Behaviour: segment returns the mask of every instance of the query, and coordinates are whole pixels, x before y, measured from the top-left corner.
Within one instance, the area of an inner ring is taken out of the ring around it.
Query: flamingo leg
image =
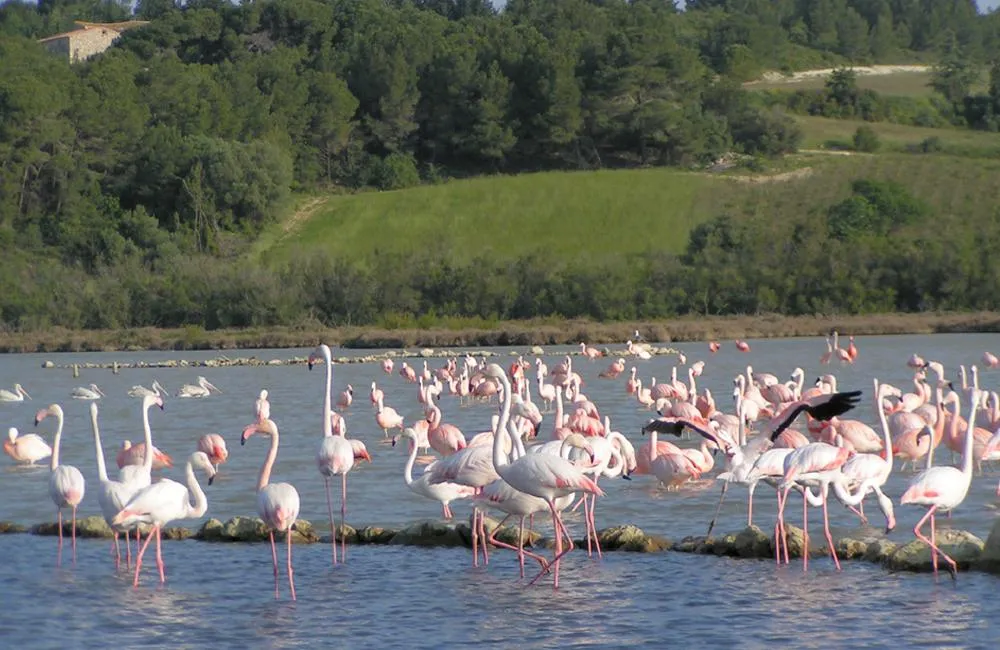
[[[935,516],[932,515],[930,519],[932,549],[936,549],[936,527]],[[932,550],[931,557],[932,555],[932,564],[935,575],[937,575],[938,569],[938,559],[936,550]]]
[[[808,501],[804,490],[803,493],[803,542],[802,546],[803,572],[807,571],[808,561],[808,548],[809,544],[808,523]]]
[[[488,541],[497,547],[516,551],[518,554],[520,569],[520,577],[524,579],[524,560],[525,556],[530,557],[538,562],[543,569],[547,566],[547,561],[537,554],[525,550],[523,546],[524,517],[521,517],[519,532],[520,536],[518,546],[516,547],[496,539],[496,535],[500,530],[504,524],[512,515],[509,514],[504,517],[491,534]]]
[[[58,511],[58,535],[57,558],[57,566],[61,565],[61,556],[63,541],[63,520],[61,508]]]
[[[827,542],[829,546],[830,552],[837,570],[841,570],[839,560],[836,553],[834,544],[829,526],[827,502],[828,498],[827,486],[824,483],[822,494],[823,499],[822,503],[824,522],[824,531]]]
[[[473,567],[478,567],[478,533],[479,535],[478,521],[479,513],[478,508],[473,508],[471,527],[472,537],[473,563]]]
[[[347,476],[346,471],[342,476],[342,493],[341,516],[341,563],[346,562],[346,535],[343,533],[346,526],[347,490],[346,485]]]
[[[124,535],[125,539],[126,559],[126,566],[127,570],[131,568],[131,543],[128,529],[126,530]]]
[[[595,516],[596,502],[597,495],[592,495],[590,499],[591,502],[590,507],[590,527],[593,532],[594,542],[599,559],[603,559],[603,558],[598,535],[596,528]]]
[[[76,564],[76,518],[77,506],[73,505],[72,508],[72,526],[71,530],[72,540],[72,549],[73,563]]]
[[[337,562],[337,552],[336,529],[332,506],[332,501],[329,477],[324,476],[329,519],[330,521],[332,557],[333,566],[336,566]]]
[[[161,529],[158,525],[155,530],[156,534],[156,563],[159,571],[161,584],[165,582],[165,569],[161,551]]]
[[[562,545],[562,537],[565,530],[561,523],[559,515],[552,501],[547,502],[553,518],[553,526],[556,546],[554,558],[550,565],[554,568],[553,572],[554,576],[554,588],[558,589],[559,562],[562,556],[567,552],[572,549],[572,540],[569,540],[568,547],[564,552]],[[529,586],[534,584],[547,571],[543,569],[529,584]]]
[[[296,600],[296,595],[294,583],[294,572],[292,564],[292,533],[291,526],[290,524],[286,534],[287,558],[287,572],[291,596],[291,600]]]
[[[590,506],[589,499],[587,499],[585,494],[581,500],[584,506],[584,513],[586,533],[586,540],[588,557],[592,557],[592,532],[591,527]]]
[[[269,536],[272,552],[273,568],[275,587],[275,599],[278,599],[279,595],[278,586],[278,571],[277,556],[273,528],[269,532]]]
[[[153,537],[153,531],[151,531],[147,538],[146,542],[138,553],[136,559],[136,567],[133,586],[137,588],[141,569],[142,558],[149,544]]]
[[[728,489],[728,481],[722,483],[720,498],[717,507],[717,508],[708,528],[706,536],[711,536],[712,531],[714,528],[721,509],[724,498]]]
[[[932,558],[936,558],[936,554],[940,554],[945,561],[953,578],[955,578],[957,571],[957,565],[954,560],[942,551],[936,545],[936,539],[933,539],[934,535],[934,518],[937,507],[935,504],[928,511],[922,519],[915,525],[914,532],[916,537],[930,546],[932,550]],[[921,534],[920,530],[929,518],[931,520],[932,530],[932,539],[929,539],[925,536]]]
[[[111,550],[112,555],[115,557],[115,561],[116,571],[120,569],[120,562],[121,556],[120,551],[119,532],[113,532],[113,542]]]
[[[480,512],[479,524],[480,528],[480,539],[481,543],[480,545],[483,555],[483,564],[488,566],[489,559],[488,548],[488,544],[486,543],[487,537],[485,525],[485,512]]]
[[[756,487],[756,482],[748,487],[748,527],[752,526],[753,506],[753,498]],[[721,498],[720,503],[721,505]]]

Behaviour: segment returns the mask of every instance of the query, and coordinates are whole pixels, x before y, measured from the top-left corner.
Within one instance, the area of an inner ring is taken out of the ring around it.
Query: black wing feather
[[[648,433],[654,431],[658,433],[671,434],[680,437],[686,424],[680,421],[663,419],[652,419],[642,429],[642,433]]]
[[[780,434],[789,427],[796,418],[803,412],[807,412],[814,418],[821,421],[826,421],[847,412],[855,407],[860,402],[862,391],[854,391],[833,393],[830,397],[819,404],[813,405],[802,403],[795,407],[791,414],[772,431],[770,438],[774,442]]]

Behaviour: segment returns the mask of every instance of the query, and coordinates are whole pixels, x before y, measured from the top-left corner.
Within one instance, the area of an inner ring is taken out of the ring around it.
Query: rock
[[[252,517],[254,518],[237,516],[227,521],[223,525],[222,538],[225,541],[254,542],[269,540],[269,532],[267,527],[260,518]]]
[[[869,543],[862,559],[866,561],[883,564],[887,561],[889,556],[897,549],[898,544],[886,539],[875,539]]]
[[[195,535],[196,539],[207,541],[224,541],[224,525],[219,519],[211,518],[204,522],[200,529]]]
[[[178,541],[185,540],[194,536],[194,532],[187,528],[175,526],[163,528],[161,535],[164,540],[173,540]]]
[[[630,524],[603,529],[597,532],[602,550],[613,551],[618,550],[634,552],[661,552],[671,548],[671,543],[663,537],[647,534],[636,526]]]
[[[770,537],[754,524],[747,527],[735,535],[733,542],[734,555],[743,558],[770,558],[773,554],[773,549]]]
[[[1000,519],[998,519],[993,526],[983,547],[978,566],[983,570],[994,573],[1000,573]]]
[[[358,530],[356,533],[356,539],[358,544],[388,544],[399,531],[385,528],[368,526]]]
[[[530,347],[530,353],[537,356],[544,355],[544,351],[542,347],[537,345]]]
[[[800,528],[790,525],[786,525],[785,528],[787,540],[789,558],[796,557],[802,557],[804,535],[804,531]],[[816,546],[811,549],[811,555],[817,555]],[[785,553],[782,549],[782,555]],[[812,538],[810,535],[810,542]]]
[[[484,526],[488,536],[492,535],[496,530],[495,538],[499,541],[516,547],[518,543],[518,525],[506,525],[499,528],[499,521],[489,517],[484,517]],[[525,546],[535,547],[542,537],[540,533],[531,530],[525,526],[523,537]]]
[[[683,538],[680,542],[673,545],[672,550],[684,553],[697,553],[700,547],[704,546],[707,538],[703,536],[691,536]]]
[[[966,531],[951,529],[938,529],[936,538],[936,542],[939,548],[956,562],[960,570],[968,569],[972,565],[977,564],[982,555],[984,544],[980,538]],[[925,571],[932,570],[930,546],[919,540],[914,540],[897,548],[887,559],[887,566],[894,570]],[[939,568],[943,568],[945,561],[939,557]]]
[[[25,526],[12,522],[0,521],[0,534],[6,534],[23,533],[28,530]]]
[[[835,549],[839,559],[856,559],[863,558],[866,554],[868,550],[869,542],[862,540],[858,540],[850,538],[841,538],[835,542]]]
[[[399,531],[390,541],[390,545],[409,545],[429,547],[456,547],[465,546],[463,539],[455,527],[437,522],[429,521],[413,523]]]
[[[292,542],[297,544],[306,543],[316,543],[321,540],[312,523],[304,519],[297,519],[293,525],[292,530]],[[353,536],[353,529],[349,529]]]
[[[354,544],[358,542],[358,534],[356,530],[350,526],[342,523],[335,531],[337,541],[345,540],[345,543]],[[322,543],[331,543],[332,539],[332,535],[324,535],[320,538],[317,533],[316,540]],[[305,521],[303,520],[296,521],[296,527],[298,527],[299,521]],[[325,529],[330,529],[328,524]],[[294,537],[292,541],[298,541]],[[310,527],[312,526],[306,522]]]
[[[429,348],[420,349],[419,356],[426,358],[433,357],[435,353],[433,349]]]
[[[77,537],[98,538],[112,538],[112,532],[102,517],[97,515],[92,515],[77,520]],[[58,526],[56,522],[47,522],[34,525],[29,532],[36,535],[58,535]],[[64,517],[63,526],[63,532],[64,536],[72,534],[72,523],[70,519]]]

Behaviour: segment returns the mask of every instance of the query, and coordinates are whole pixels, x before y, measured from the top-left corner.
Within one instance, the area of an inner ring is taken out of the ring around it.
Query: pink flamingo
[[[847,349],[839,347],[839,333],[835,330],[833,333],[833,351],[837,359],[842,363],[853,363],[853,359]]]
[[[494,442],[492,458],[496,472],[513,488],[545,500],[552,514],[556,548],[554,558],[551,564],[554,568],[554,588],[558,588],[560,558],[574,548],[572,538],[567,533],[555,504],[556,499],[567,496],[579,491],[600,496],[605,495],[594,481],[584,474],[576,465],[565,459],[547,454],[527,454],[510,463],[503,453],[502,435],[507,426],[511,411],[511,385],[502,368],[496,364],[489,364],[485,373],[503,384],[503,401],[498,429]],[[564,534],[569,546],[563,551],[562,542]],[[545,573],[544,569],[528,584],[532,584]]]
[[[376,382],[373,381],[371,384],[370,395],[370,401],[373,408],[377,407],[380,400],[384,399],[384,393],[381,389],[377,387]]]
[[[854,363],[858,357],[859,351],[854,341],[855,337],[853,335],[849,337],[849,345],[847,349],[847,352],[850,357],[852,363]]]
[[[436,406],[432,406],[426,410],[426,417],[428,424],[427,438],[431,447],[443,456],[448,456],[466,447],[467,443],[464,435],[460,429],[454,425],[441,422],[442,416],[441,410]]]
[[[471,497],[475,494],[475,489],[471,487],[454,483],[444,482],[435,484],[430,482],[431,475],[426,471],[415,480],[412,475],[412,471],[417,455],[417,434],[412,428],[406,427],[400,436],[394,437],[392,441],[394,447],[399,437],[409,438],[410,442],[410,454],[404,469],[403,475],[405,483],[414,493],[429,499],[437,501],[442,505],[444,519],[453,519],[453,514],[450,508],[450,503],[455,500]]]
[[[206,495],[200,486],[194,473],[194,468],[202,469],[206,474],[209,486],[212,482],[216,471],[204,452],[196,451],[189,458],[186,464],[186,485],[165,478],[138,491],[112,520],[113,526],[132,526],[142,523],[151,524],[153,528],[142,547],[136,559],[136,566],[133,586],[137,588],[141,569],[142,558],[155,535],[156,541],[156,563],[159,570],[161,584],[165,582],[165,570],[161,550],[161,531],[166,524],[179,519],[199,518],[204,515],[208,507]],[[193,495],[194,503],[190,503]]]
[[[59,463],[59,455],[64,419],[63,409],[57,404],[53,404],[48,407],[37,412],[35,419],[35,427],[48,416],[55,416],[57,424],[50,462],[49,494],[58,509],[58,529],[59,535],[57,563],[61,562],[61,555],[63,540],[63,534],[62,509],[68,507],[72,509],[72,539],[73,561],[76,562],[76,517],[77,507],[83,499],[85,491],[85,482],[82,474],[76,467]]]
[[[292,530],[300,509],[300,501],[298,491],[289,483],[270,483],[270,476],[277,454],[279,443],[279,429],[272,419],[259,423],[254,423],[245,428],[241,437],[241,445],[245,445],[247,440],[254,434],[258,433],[269,436],[271,440],[269,451],[260,472],[257,487],[257,501],[258,513],[269,530],[269,538],[271,546],[275,584],[275,598],[278,599],[278,578],[279,574],[274,532],[286,532],[287,554],[287,569],[291,598],[295,601],[294,574],[292,566]]]
[[[353,388],[349,383],[346,389],[338,395],[337,408],[343,410],[349,408],[353,400]]]
[[[929,468],[914,478],[900,499],[901,505],[910,504],[930,506],[927,512],[914,527],[915,537],[928,544],[932,551],[932,565],[936,575],[938,568],[937,556],[940,555],[946,561],[953,579],[957,573],[957,563],[936,545],[935,515],[938,512],[949,512],[965,501],[972,479],[973,455],[973,433],[976,414],[982,395],[978,389],[973,389],[963,454],[962,469],[946,466],[937,466]],[[931,535],[930,540],[920,532],[927,519],[930,519]]]
[[[218,466],[226,462],[228,458],[228,450],[224,439],[220,434],[212,433],[200,437],[197,444],[197,449],[203,452],[207,455],[217,472]]]
[[[821,355],[820,362],[822,364],[828,364],[831,360],[833,356],[833,347],[829,337],[826,337],[825,341],[827,348],[826,352]]]
[[[268,391],[265,389],[260,391],[258,399],[255,401],[254,414],[254,421],[258,422],[262,422],[270,418],[270,405],[268,399]]]
[[[393,359],[384,359],[381,363],[382,370],[386,374],[391,374],[393,370],[394,364]]]
[[[52,448],[46,443],[42,437],[36,434],[29,434],[19,435],[17,428],[11,427],[8,431],[8,439],[3,443],[4,452],[18,463],[33,465],[38,461],[51,456]]]
[[[751,348],[749,344],[744,340],[735,340],[735,347],[741,352],[749,352]]]
[[[982,360],[985,366],[989,368],[996,368],[1000,367],[1000,359],[994,354],[988,351],[983,353]]]
[[[346,562],[346,538],[343,533],[346,518],[347,498],[347,475],[355,465],[356,448],[342,435],[334,435],[331,422],[333,412],[331,405],[330,393],[332,389],[332,358],[330,348],[325,344],[321,344],[308,358],[307,364],[310,371],[320,358],[326,367],[326,379],[323,404],[323,438],[316,458],[318,469],[324,478],[331,529],[331,539],[333,564],[337,565],[337,536],[334,523],[330,485],[330,478],[339,474],[342,479],[341,525],[341,562]],[[357,451],[361,457],[371,462],[371,459],[363,445]]]
[[[98,500],[103,516],[110,527],[115,517],[131,499],[135,491],[126,481],[112,481],[108,477],[98,424],[98,407],[93,402],[90,407],[91,420],[95,443],[99,481]],[[115,556],[116,571],[120,566],[120,560],[119,527],[112,527],[113,539],[112,552]],[[131,553],[128,535],[129,528],[125,528],[127,559],[129,568],[131,563]]]
[[[613,362],[603,371],[597,377],[604,379],[617,379],[625,369],[625,358],[619,358]]]
[[[716,341],[709,341],[708,345],[710,352],[714,354],[721,349],[721,345]]]
[[[125,440],[122,444],[121,448],[116,458],[116,463],[120,470],[128,466],[133,466],[142,465],[145,454],[145,443],[140,443],[133,445],[129,440]],[[172,458],[153,445],[153,458],[152,469],[158,470],[173,467]]]
[[[916,370],[925,368],[927,365],[926,361],[921,357],[915,353],[908,360],[906,365],[911,368]]]
[[[403,429],[403,417],[396,412],[396,410],[390,407],[385,407],[381,396],[379,396],[377,403],[377,411],[375,417],[376,424],[382,429],[386,438],[388,438],[388,429],[395,428]]]
[[[626,382],[625,387],[627,395],[632,395],[636,394],[637,389],[639,385],[640,381],[637,377],[637,368],[633,366],[630,370],[630,378]]]
[[[416,371],[405,362],[402,362],[399,374],[402,377],[407,381],[412,383],[416,381]]]
[[[600,357],[604,354],[598,349],[591,346],[587,346],[584,342],[580,342],[581,354],[586,357],[592,361]]]

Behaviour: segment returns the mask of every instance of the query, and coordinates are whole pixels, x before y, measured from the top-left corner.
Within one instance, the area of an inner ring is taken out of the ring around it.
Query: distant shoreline
[[[283,327],[211,330],[194,327],[163,329],[154,328],[74,331],[58,329],[35,332],[14,332],[0,335],[0,353],[14,353],[104,351],[277,349],[315,346],[320,342],[351,349],[574,345],[582,341],[592,344],[620,344],[633,337],[636,329],[646,341],[667,343],[718,340],[823,336],[835,329],[846,336],[980,332],[1000,332],[1000,312],[934,313],[907,314],[787,316],[776,315],[709,317],[691,317],[669,320],[601,323],[581,320],[546,320],[505,322],[490,327],[387,329],[374,327],[306,328]]]

